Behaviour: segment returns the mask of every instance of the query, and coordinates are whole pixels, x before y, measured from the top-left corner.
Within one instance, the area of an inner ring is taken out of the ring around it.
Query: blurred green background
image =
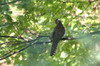
[[[19,36],[25,38],[25,40],[12,38],[2,37],[0,39],[0,43],[5,43],[4,44],[0,44],[0,58],[2,58],[4,54],[9,54],[9,52],[11,52],[19,50],[19,49],[25,47],[28,43],[28,45],[33,43],[31,42],[27,43],[19,43],[22,42],[32,40],[37,38],[37,36],[51,36],[52,34],[52,32],[55,26],[55,24],[54,22],[56,18],[60,19],[62,22],[66,30],[66,32],[65,36],[79,38],[79,39],[68,40],[64,40],[60,42],[59,43],[57,50],[54,56],[52,57],[49,56],[50,51],[51,47],[51,42],[43,44],[44,43],[38,44],[39,43],[35,44],[32,45],[28,48],[19,53],[13,55],[5,59],[1,60],[0,61],[0,66],[99,66],[100,64],[100,1],[98,0],[1,0],[0,3],[0,36]],[[43,37],[43,39],[39,39],[39,41],[45,42],[49,40],[49,38],[47,38]],[[9,42],[7,43],[4,42]],[[19,42],[18,44],[16,43]]]

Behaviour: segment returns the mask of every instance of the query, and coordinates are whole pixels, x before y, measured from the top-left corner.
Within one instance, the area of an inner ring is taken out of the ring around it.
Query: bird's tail
[[[57,48],[58,42],[57,43],[53,43],[51,49],[50,56],[53,56],[55,53]]]

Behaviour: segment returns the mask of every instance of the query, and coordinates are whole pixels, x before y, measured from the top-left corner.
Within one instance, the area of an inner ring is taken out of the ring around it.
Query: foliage
[[[54,22],[56,18],[60,19],[62,22],[66,30],[66,32],[65,36],[78,38],[79,39],[71,40],[65,40],[60,42],[55,55],[52,57],[49,56],[51,45],[51,43],[43,44],[35,44],[28,48],[22,52],[20,53],[18,53],[10,57],[5,59],[5,62],[9,64],[13,63],[14,65],[18,64],[20,66],[29,66],[27,65],[34,66],[78,66],[94,66],[100,64],[99,59],[100,61],[100,52],[98,52],[100,49],[98,46],[100,46],[100,32],[98,34],[98,31],[100,31],[100,7],[99,1],[91,0],[67,0],[69,1],[61,0],[1,0],[0,5],[0,36],[20,36],[24,38],[25,38],[25,40],[21,39],[7,38],[1,37],[0,39],[0,43],[10,42],[3,45],[0,44],[0,56],[8,52],[8,50],[12,51],[14,47],[18,49],[14,50],[15,51],[19,50],[19,49],[24,47],[28,44],[32,44],[32,42],[28,43],[15,43],[18,42],[22,42],[32,40],[37,38],[37,36],[51,36],[53,30],[55,26]],[[39,40],[44,42],[50,40],[48,39],[41,39]],[[7,51],[7,52],[1,52],[3,51]],[[4,50],[2,49],[3,47],[4,49]],[[2,62],[1,66],[3,64]]]

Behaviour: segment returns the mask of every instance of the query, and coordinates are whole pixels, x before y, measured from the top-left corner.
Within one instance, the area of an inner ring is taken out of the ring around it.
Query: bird
[[[63,25],[62,26],[62,22],[58,19],[55,20],[56,27],[55,27],[53,32],[52,35],[51,40],[52,44],[50,54],[50,56],[53,56],[55,54],[56,50],[57,47],[59,42],[62,38],[65,33],[65,29]]]

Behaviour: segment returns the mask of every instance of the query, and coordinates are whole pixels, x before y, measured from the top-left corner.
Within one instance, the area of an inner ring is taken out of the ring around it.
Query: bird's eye
[[[59,21],[54,22],[57,24],[59,24]]]
[[[58,23],[60,23],[59,19],[57,22]]]
[[[57,24],[61,23],[60,22],[60,20],[56,19],[55,22]]]

